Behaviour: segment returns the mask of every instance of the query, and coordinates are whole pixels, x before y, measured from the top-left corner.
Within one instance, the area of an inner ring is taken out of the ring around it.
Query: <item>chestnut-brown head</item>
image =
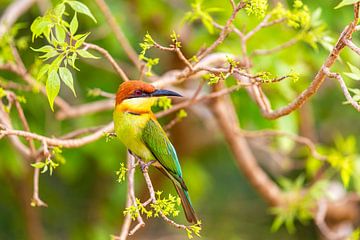
[[[120,85],[116,95],[116,105],[117,105],[123,102],[124,100],[134,98],[148,98],[152,97],[169,96],[176,96],[181,97],[181,95],[175,92],[168,90],[156,89],[153,85],[137,80],[130,80],[132,81],[127,81],[123,83]]]

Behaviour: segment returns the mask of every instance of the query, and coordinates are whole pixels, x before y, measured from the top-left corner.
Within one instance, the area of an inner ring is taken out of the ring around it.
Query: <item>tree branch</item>
[[[82,45],[84,45],[86,49],[92,49],[97,51],[103,55],[111,64],[120,77],[125,81],[128,81],[129,79],[125,73],[122,69],[116,62],[106,49],[103,48],[97,45],[89,43],[85,43]]]
[[[113,129],[113,124],[112,122],[95,132],[87,136],[81,138],[73,139],[67,139],[67,140],[56,138],[50,138],[30,132],[5,128],[6,129],[0,129],[0,135],[4,135],[4,136],[8,135],[13,136],[20,136],[24,137],[29,138],[43,142],[45,142],[49,145],[54,146],[58,146],[66,148],[76,148],[97,140],[105,135],[104,134],[104,133],[111,132]]]
[[[116,23],[116,19],[115,19],[105,1],[106,0],[95,0],[96,3],[99,7],[105,17],[106,20],[108,24],[114,33],[116,38],[123,48],[125,52],[128,56],[129,58],[139,70],[143,68],[144,64],[143,62],[139,60],[138,54],[136,52],[131,46],[119,25]]]
[[[36,1],[37,0],[17,0],[12,2],[9,6],[3,13],[0,19],[0,38],[5,34],[21,15],[27,11]]]
[[[360,105],[352,98],[344,81],[341,75],[337,73],[334,73],[330,72],[328,68],[324,68],[324,70],[323,70],[326,75],[331,78],[335,78],[338,81],[343,92],[345,97],[350,104],[359,112],[360,112]]]

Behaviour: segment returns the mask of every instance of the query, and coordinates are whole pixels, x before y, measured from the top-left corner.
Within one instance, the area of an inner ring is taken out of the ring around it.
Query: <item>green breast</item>
[[[126,112],[114,111],[113,118],[114,116],[114,125],[117,136],[130,151],[141,158],[145,161],[155,160],[155,158],[141,139],[143,129],[146,125],[146,124],[150,119],[150,114],[145,114],[137,115],[130,113]]]

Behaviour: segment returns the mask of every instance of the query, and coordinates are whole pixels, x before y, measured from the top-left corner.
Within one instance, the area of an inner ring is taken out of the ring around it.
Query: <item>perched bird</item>
[[[134,80],[125,82],[120,85],[116,95],[116,100],[115,109],[113,114],[115,131],[118,137],[130,151],[133,155],[137,156],[146,162],[153,162],[152,165],[156,167],[172,181],[180,198],[187,220],[191,223],[197,223],[197,219],[188,194],[188,189],[183,179],[180,164],[175,150],[161,126],[158,122],[151,109],[157,97],[164,96],[172,96],[181,97],[181,95],[173,91],[156,89],[153,85],[141,81]]]

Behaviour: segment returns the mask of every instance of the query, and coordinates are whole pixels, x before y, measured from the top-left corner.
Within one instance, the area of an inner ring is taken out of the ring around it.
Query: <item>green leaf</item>
[[[86,50],[82,49],[78,50],[77,49],[77,53],[82,57],[87,58],[99,59],[97,58],[100,58],[93,55]]]
[[[62,42],[61,43],[65,41],[65,37],[66,35],[65,31],[61,25],[55,25],[56,40],[57,38],[58,42]]]
[[[36,49],[31,47],[32,50],[38,52],[50,52],[55,50],[55,48],[50,45],[46,45],[38,49]]]
[[[70,23],[70,32],[73,36],[75,34],[78,28],[78,26],[77,13],[75,12],[74,16],[71,22]]]
[[[336,9],[340,8],[347,5],[351,5],[359,1],[360,0],[344,0],[338,4],[335,8]]]
[[[54,110],[53,106],[54,102],[54,101],[59,92],[60,88],[60,79],[58,74],[56,71],[52,70],[49,74],[46,84],[46,90],[50,106],[53,112]]]
[[[65,5],[66,4],[62,3],[58,5],[54,8],[53,12],[54,10],[54,14],[60,18],[61,18],[65,11]]]
[[[348,64],[348,65],[350,69],[351,72],[344,72],[345,75],[354,80],[355,80],[359,81],[360,79],[360,69],[353,65],[349,63]]]
[[[0,87],[0,101],[2,97],[6,96],[6,93],[4,89]]]
[[[68,69],[64,67],[60,67],[59,69],[59,73],[62,80],[72,91],[74,95],[75,97],[76,95],[76,93],[74,89],[73,78],[71,73]]]
[[[75,65],[75,62],[77,58],[77,54],[76,53],[72,53],[74,54],[69,58],[68,57],[68,62],[70,65],[71,66],[75,69],[75,70],[80,71]]]
[[[54,50],[50,52],[48,52],[45,54],[40,56],[40,59],[41,57],[44,61],[50,58],[52,58],[60,54],[55,50]]]
[[[277,216],[274,220],[271,227],[271,232],[277,232],[285,221],[285,218],[284,217],[280,215],[281,216]]]
[[[32,39],[33,42],[34,40],[34,39],[38,37],[42,34],[43,34],[48,37],[50,33],[50,30],[53,25],[54,24],[43,17],[37,17],[33,22],[30,28],[33,34]]]
[[[88,16],[96,23],[97,23],[96,19],[95,18],[92,14],[88,7],[84,4],[78,1],[66,1],[66,3],[68,3],[74,11],[84,14]]]
[[[37,162],[30,165],[32,166],[32,167],[40,169],[44,167],[46,164],[43,162]]]
[[[38,72],[37,76],[37,80],[41,80],[42,77],[48,72],[50,65],[48,64],[44,64],[40,69]]]
[[[61,64],[64,58],[64,53],[63,53],[59,55],[51,64],[49,71],[57,71]]]
[[[74,40],[76,40],[75,47],[77,49],[82,46],[82,45],[90,33],[84,33],[86,34],[81,34],[74,36]]]

